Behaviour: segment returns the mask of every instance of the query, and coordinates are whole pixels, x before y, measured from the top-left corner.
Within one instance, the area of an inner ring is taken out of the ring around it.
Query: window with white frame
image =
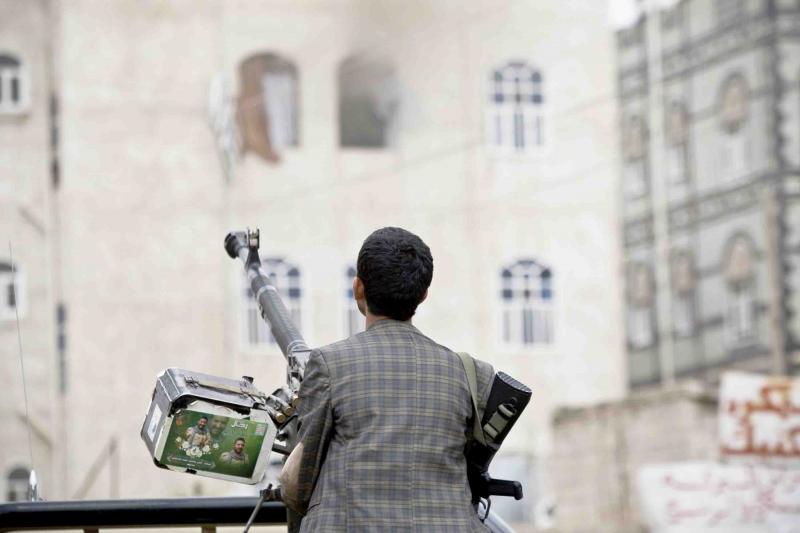
[[[355,267],[350,266],[346,269],[344,283],[344,290],[345,298],[344,313],[343,328],[345,335],[349,337],[365,330],[365,318],[358,309],[353,293],[352,282],[356,275],[357,271]]]
[[[734,346],[749,342],[754,340],[757,332],[756,307],[756,290],[753,245],[749,238],[742,236],[737,236],[729,243],[725,269],[725,279],[727,287],[725,309],[725,333],[728,344]]]
[[[673,301],[672,305],[673,325],[673,331],[677,337],[688,337],[694,335],[696,318],[695,303],[695,276],[692,256],[689,252],[681,250],[675,253],[672,259],[672,279]]]
[[[553,342],[553,292],[552,273],[550,269],[531,259],[523,259],[501,269],[501,298],[503,306],[502,315],[502,338],[505,343],[518,346],[545,345]]]
[[[749,114],[749,94],[747,84],[743,74],[735,73],[726,78],[722,85],[718,98],[717,111],[720,129],[718,154],[717,155],[719,176],[721,180],[730,181],[746,175],[750,169],[750,145],[747,133],[747,126]]]
[[[655,320],[653,290],[653,278],[651,269],[647,264],[637,263],[631,266],[628,275],[628,315],[627,320],[629,345],[635,349],[642,349],[652,346],[655,341]]]
[[[649,185],[646,165],[647,145],[647,134],[646,123],[639,115],[633,114],[626,118],[623,125],[623,186],[625,199],[635,199],[645,196],[649,190]]]
[[[504,152],[519,153],[534,153],[545,147],[545,126],[543,88],[543,78],[540,71],[521,61],[510,61],[505,65],[494,70],[491,75],[489,82],[490,91],[486,125],[489,145]]]
[[[0,114],[14,114],[22,112],[27,108],[28,102],[27,84],[23,66],[19,59],[9,54],[0,53]]]
[[[20,502],[29,500],[29,482],[30,470],[23,467],[16,467],[9,472],[6,478],[6,501],[11,502]]]
[[[12,264],[0,261],[0,321],[9,320],[15,320],[18,312],[20,317],[24,315],[25,307],[25,279],[24,274],[17,269]]]
[[[684,183],[687,179],[688,126],[688,117],[686,108],[682,102],[675,101],[670,106],[666,123],[666,163],[665,168],[667,181],[672,184],[677,184]]]
[[[280,258],[262,258],[262,268],[268,273],[272,283],[276,288],[294,323],[299,330],[302,326],[301,321],[302,300],[301,273],[298,267]],[[250,288],[248,281],[245,277],[243,294],[244,302],[244,337],[245,346],[252,348],[275,345],[276,341],[272,335],[266,322],[262,319],[258,305]]]

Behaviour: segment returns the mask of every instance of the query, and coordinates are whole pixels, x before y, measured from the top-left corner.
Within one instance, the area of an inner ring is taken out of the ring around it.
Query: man
[[[224,436],[224,430],[226,429],[229,418],[222,416],[213,416],[210,422],[210,441],[218,443],[223,440]]]
[[[202,416],[197,422],[195,426],[188,428],[185,435],[190,448],[196,446],[201,448],[211,443],[211,438],[206,426],[208,419],[206,416]]]
[[[245,443],[245,439],[240,437],[235,440],[233,449],[220,455],[220,461],[223,463],[235,466],[240,466],[249,463],[249,459],[248,454],[244,451]]]
[[[300,391],[299,442],[285,466],[280,479],[285,503],[304,515],[301,532],[396,531],[454,532],[486,531],[470,502],[471,495],[467,480],[464,448],[472,428],[472,405],[466,375],[459,355],[424,336],[410,321],[418,305],[426,298],[434,269],[429,247],[417,236],[402,229],[389,227],[375,231],[365,240],[358,255],[357,276],[353,281],[353,293],[359,309],[366,317],[366,331],[312,352]],[[476,361],[480,409],[484,409],[494,371],[489,364]]]

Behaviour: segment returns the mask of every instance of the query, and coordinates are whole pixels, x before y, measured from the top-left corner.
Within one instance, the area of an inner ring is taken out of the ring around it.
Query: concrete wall
[[[562,533],[597,532],[620,533],[640,531],[636,480],[638,469],[645,464],[716,458],[716,403],[713,399],[684,390],[637,393],[620,402],[599,404],[590,408],[561,410],[554,418],[554,436],[556,444],[550,465],[555,488],[555,529]]]

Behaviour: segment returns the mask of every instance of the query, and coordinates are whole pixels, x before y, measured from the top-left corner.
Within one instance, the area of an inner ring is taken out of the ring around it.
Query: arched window
[[[344,148],[381,148],[390,146],[399,102],[397,83],[393,68],[388,62],[376,59],[368,60],[360,56],[351,56],[341,62],[338,71],[339,106],[339,134],[340,146]]]
[[[279,153],[287,147],[299,145],[299,95],[297,70],[293,63],[275,54],[264,53],[251,56],[240,64],[240,93],[238,101],[238,116],[243,152],[250,151],[271,162],[279,161]]]
[[[551,344],[553,340],[553,283],[551,270],[530,259],[522,259],[502,269],[500,273],[501,279],[501,298],[503,305],[502,325],[504,342],[513,345]]]
[[[666,177],[669,183],[676,184],[684,183],[687,179],[688,139],[688,114],[685,105],[679,101],[674,101],[670,106],[666,122]]]
[[[724,265],[724,271],[727,290],[726,294],[725,325],[726,338],[730,345],[737,345],[754,340],[756,336],[756,310],[755,256],[752,241],[747,237],[740,235],[733,238],[727,246],[727,254]]]
[[[262,260],[262,267],[269,275],[272,282],[282,299],[294,323],[298,329],[302,328],[301,319],[302,301],[301,274],[299,268],[281,258],[271,257]],[[258,305],[250,288],[249,283],[245,277],[243,294],[245,307],[245,345],[252,348],[277,344],[267,324],[261,317]]]
[[[673,299],[672,307],[673,321],[673,329],[676,336],[683,337],[693,336],[695,329],[696,314],[695,305],[695,275],[692,255],[688,251],[682,250],[673,254],[671,267]]]
[[[649,183],[646,164],[648,139],[646,122],[637,114],[632,114],[625,119],[623,125],[623,184],[624,194],[627,199],[635,199],[647,195],[649,188]]]
[[[352,286],[352,282],[357,272],[355,266],[350,266],[345,270],[344,283],[345,304],[344,309],[344,332],[346,336],[351,336],[365,330],[365,318],[358,309],[354,296]]]
[[[9,472],[7,479],[6,500],[9,502],[14,502],[25,501],[29,499],[28,490],[29,492],[29,482],[30,470],[23,467],[16,467]]]
[[[487,128],[489,145],[503,151],[519,153],[534,152],[545,146],[545,126],[543,108],[543,79],[540,71],[521,61],[510,61],[505,65],[495,69],[491,74],[489,82],[490,89],[487,119]]]
[[[718,157],[718,170],[720,174],[720,179],[730,181],[746,175],[750,169],[750,144],[747,132],[747,127],[749,115],[749,93],[747,84],[743,75],[736,73],[727,77],[723,83],[719,93],[717,105],[717,112],[720,129]]]
[[[629,268],[628,277],[628,338],[630,346],[634,349],[640,349],[652,346],[655,340],[654,286],[652,270],[648,265],[641,263],[635,263]]]
[[[15,320],[18,312],[20,317],[24,316],[25,307],[25,279],[24,274],[14,267],[11,263],[0,261],[0,321],[9,320]]]
[[[15,56],[0,52],[0,114],[15,114],[23,111],[27,108],[28,100],[27,85],[22,63]]]

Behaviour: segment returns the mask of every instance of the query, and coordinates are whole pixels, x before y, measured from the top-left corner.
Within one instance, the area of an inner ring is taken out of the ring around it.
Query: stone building
[[[759,2],[694,0],[681,2],[618,33],[620,116],[623,129],[623,236],[626,273],[626,306],[629,382],[634,387],[673,382],[687,375],[714,382],[717,369],[738,366],[764,372],[787,373],[799,363],[800,324],[795,311],[800,304],[797,248],[800,238],[799,176],[800,150],[797,128],[800,55],[796,35],[798,2],[768,1]]]
[[[50,443],[42,489],[48,498],[176,496],[231,493],[236,487],[215,481],[155,469],[137,435],[157,371],[171,365],[226,376],[252,375],[264,390],[279,386],[285,363],[258,317],[237,265],[221,250],[224,233],[249,226],[261,228],[263,253],[289,307],[311,345],[331,342],[362,328],[348,290],[359,244],[376,227],[399,224],[421,235],[432,248],[436,266],[433,286],[414,323],[437,341],[485,359],[534,388],[534,399],[493,466],[495,476],[523,479],[527,498],[520,503],[497,500],[493,506],[515,522],[532,522],[536,503],[553,492],[544,466],[553,452],[550,416],[558,405],[590,404],[623,396],[622,324],[617,274],[619,236],[615,229],[616,136],[612,41],[604,2],[552,1],[529,3],[334,0],[329,2],[157,1],[121,0],[111,3],[82,1],[25,3],[25,10],[1,3],[0,58],[10,50],[28,70],[29,114],[0,120],[0,161],[0,187],[9,234],[26,224],[11,176],[36,192],[42,228],[24,226],[47,246],[25,248],[18,262],[27,284],[27,314],[21,319],[30,359],[40,361],[35,387],[46,391],[32,417]],[[14,433],[0,432],[3,450],[24,436],[18,397],[14,366],[3,380],[13,384],[15,399],[1,405]],[[18,141],[31,129],[29,175],[15,174]],[[20,446],[18,456],[0,455],[2,475],[30,467]],[[13,324],[1,322],[3,365],[12,363]]]
[[[721,371],[737,368],[761,373],[796,374],[800,365],[800,146],[800,2],[785,0],[685,0],[641,14],[634,24],[617,32],[619,115],[621,131],[621,208],[626,336],[629,397],[620,404],[568,412],[556,419],[554,432],[559,443],[576,440],[575,426],[596,424],[600,418],[621,429],[614,444],[603,453],[606,437],[599,433],[581,441],[605,472],[587,470],[587,486],[600,486],[608,473],[617,479],[608,491],[620,511],[615,515],[601,505],[600,493],[570,490],[566,478],[560,482],[559,513],[565,531],[579,531],[586,519],[581,510],[593,509],[607,531],[637,531],[634,481],[637,467],[647,462],[716,458],[714,413],[685,388],[715,393]],[[566,467],[569,454],[553,461]],[[698,415],[676,413],[680,405]],[[698,434],[705,438],[708,445],[697,445]],[[634,448],[648,453],[628,453]]]

